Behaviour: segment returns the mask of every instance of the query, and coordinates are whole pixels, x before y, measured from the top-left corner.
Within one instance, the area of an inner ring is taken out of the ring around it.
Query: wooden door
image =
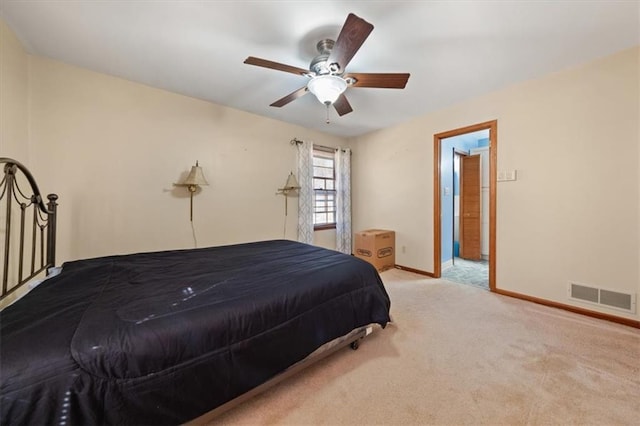
[[[481,155],[471,155],[469,156],[461,157],[460,170],[460,257],[465,259],[474,260],[481,260],[481,177],[480,173]]]

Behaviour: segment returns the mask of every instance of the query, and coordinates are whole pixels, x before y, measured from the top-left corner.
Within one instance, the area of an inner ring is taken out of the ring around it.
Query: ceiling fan
[[[353,111],[344,93],[347,87],[390,88],[401,89],[405,88],[410,73],[345,73],[346,67],[374,28],[371,24],[350,12],[343,26],[336,41],[329,39],[320,40],[317,44],[317,49],[319,53],[311,62],[308,70],[255,57],[248,57],[243,63],[291,73],[304,76],[310,79],[305,86],[270,104],[274,107],[281,107],[311,92],[316,96],[319,101],[327,106],[333,105],[340,117]]]

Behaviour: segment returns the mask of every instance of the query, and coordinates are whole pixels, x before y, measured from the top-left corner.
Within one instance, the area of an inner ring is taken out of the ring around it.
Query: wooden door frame
[[[434,250],[434,278],[441,278],[441,163],[441,143],[443,139],[482,130],[489,130],[489,211],[489,287],[490,291],[496,291],[496,206],[497,172],[497,119],[440,133],[434,135]]]

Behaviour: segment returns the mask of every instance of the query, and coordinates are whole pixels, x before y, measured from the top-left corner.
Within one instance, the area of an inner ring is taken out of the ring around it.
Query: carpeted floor
[[[346,348],[216,419],[215,424],[277,425],[374,425],[637,425],[640,419],[640,330],[498,295],[470,286],[426,278],[405,271],[389,270],[381,274],[391,297],[394,322],[383,330],[378,328],[356,351]]]
[[[488,261],[485,260],[475,261],[468,260],[456,257],[453,264],[442,271],[442,278],[458,283],[473,285],[487,290],[489,289],[488,280]]]

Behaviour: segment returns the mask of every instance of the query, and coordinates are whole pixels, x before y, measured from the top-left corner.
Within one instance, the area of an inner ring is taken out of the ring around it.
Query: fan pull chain
[[[329,113],[329,108],[330,104],[328,101],[326,104],[326,124],[330,124]]]

